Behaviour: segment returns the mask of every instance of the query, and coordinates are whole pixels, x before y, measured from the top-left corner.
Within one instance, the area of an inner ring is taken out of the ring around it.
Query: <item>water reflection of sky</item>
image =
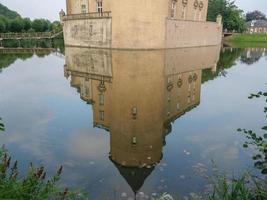
[[[0,142],[6,145],[14,159],[18,160],[24,172],[29,161],[47,166],[50,174],[62,163],[65,167],[62,184],[72,186],[82,186],[89,190],[90,196],[95,199],[105,196],[111,198],[120,196],[123,191],[132,195],[129,187],[109,158],[110,144],[108,132],[93,127],[93,118],[92,107],[81,100],[78,92],[70,86],[69,81],[64,76],[64,60],[52,55],[42,58],[34,57],[25,61],[18,60],[8,68],[4,69],[0,76],[0,106],[1,116],[4,120],[7,130],[5,134],[0,136]],[[204,179],[194,172],[194,166],[210,166],[212,158],[222,169],[232,173],[237,174],[244,169],[251,169],[253,165],[250,159],[250,153],[242,148],[244,138],[235,131],[239,127],[257,130],[263,125],[264,116],[262,112],[263,104],[262,100],[248,100],[247,96],[253,92],[265,89],[267,69],[265,58],[249,66],[238,62],[236,66],[229,69],[226,77],[219,77],[215,80],[204,83],[201,87],[201,96],[200,105],[174,122],[172,132],[166,138],[166,145],[163,149],[163,158],[161,162],[146,180],[141,190],[147,194],[157,192],[184,193],[203,189],[200,183],[204,183]]]

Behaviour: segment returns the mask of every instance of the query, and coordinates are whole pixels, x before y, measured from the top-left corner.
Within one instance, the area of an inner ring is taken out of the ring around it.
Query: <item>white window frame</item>
[[[96,3],[96,9],[98,13],[102,13],[103,11],[103,1],[101,1],[97,0]]]

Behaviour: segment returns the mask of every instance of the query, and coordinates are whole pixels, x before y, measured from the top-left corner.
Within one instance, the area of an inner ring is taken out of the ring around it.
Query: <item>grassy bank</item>
[[[259,47],[266,48],[267,46],[267,34],[234,34],[233,36],[226,38],[225,38],[224,42],[234,47],[245,47],[243,48],[251,47],[255,47],[261,48]]]

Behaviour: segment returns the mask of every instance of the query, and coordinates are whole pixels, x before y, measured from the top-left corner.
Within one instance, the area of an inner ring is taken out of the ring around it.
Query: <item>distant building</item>
[[[208,0],[116,0],[66,0],[67,13],[62,10],[60,14],[61,21],[64,26],[64,32],[65,44],[68,46],[79,46],[103,48],[128,49],[157,49],[198,46],[217,45],[221,43],[221,37],[222,29],[220,16],[216,22],[206,22],[207,14]]]
[[[255,33],[266,33],[267,35],[267,20],[255,20],[248,22],[248,32],[252,34]]]

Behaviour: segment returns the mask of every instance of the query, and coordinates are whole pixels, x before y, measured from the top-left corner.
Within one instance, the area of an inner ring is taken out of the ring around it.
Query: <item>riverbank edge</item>
[[[267,34],[250,34],[246,33],[240,34],[236,33],[238,34],[234,34],[231,36],[224,38],[223,43],[228,45],[229,46],[241,48],[249,48],[247,47],[254,48],[267,48]]]

